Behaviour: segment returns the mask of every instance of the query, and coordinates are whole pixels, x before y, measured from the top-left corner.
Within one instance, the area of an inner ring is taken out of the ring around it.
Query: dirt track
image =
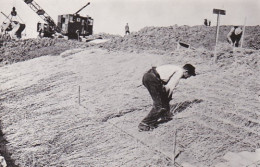
[[[21,166],[173,166],[175,136],[177,141],[175,153],[179,155],[175,162],[184,165],[188,163],[198,167],[207,166],[214,166],[224,161],[223,156],[228,152],[254,151],[260,147],[260,113],[259,98],[260,94],[259,85],[259,67],[251,61],[246,62],[241,55],[247,55],[246,60],[254,59],[260,52],[251,50],[238,50],[229,59],[220,59],[217,65],[212,63],[212,54],[205,50],[191,51],[182,50],[173,52],[169,54],[158,54],[154,52],[134,53],[114,52],[98,49],[88,49],[65,53],[60,56],[48,56],[35,59],[2,67],[0,79],[1,89],[1,99],[3,110],[0,114],[4,133],[6,138],[9,142],[7,147],[16,163]],[[137,125],[150,110],[152,102],[146,89],[141,84],[142,74],[151,67],[169,62],[181,65],[187,63],[195,64],[198,75],[189,79],[181,81],[174,93],[172,104],[173,109],[180,104],[172,120],[161,125],[152,132],[138,132]],[[80,93],[81,105],[78,104],[79,85]],[[232,55],[225,52],[222,57]]]

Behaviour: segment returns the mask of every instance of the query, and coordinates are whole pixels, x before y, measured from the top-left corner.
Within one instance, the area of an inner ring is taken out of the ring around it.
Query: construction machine
[[[80,36],[84,36],[82,37],[88,36],[93,34],[93,20],[92,18],[88,16],[84,17],[79,15],[78,13],[84,9],[84,8],[90,4],[91,3],[88,3],[80,9],[75,13],[73,14],[69,14],[59,15],[58,18],[58,26],[61,30],[62,34],[69,37],[70,38],[77,38]]]
[[[56,33],[66,36],[70,39],[79,39],[80,35],[84,37],[93,34],[93,20],[92,18],[88,16],[84,17],[79,15],[78,13],[90,4],[91,3],[89,3],[84,6],[74,14],[69,14],[59,15],[58,18],[58,24],[56,25],[53,19],[33,0],[24,0],[25,3],[38,15],[46,22],[44,23],[38,23],[37,26],[37,33],[38,31],[40,37],[52,37]]]
[[[17,16],[17,13],[15,7],[13,7],[13,8],[10,15],[7,16],[5,13],[1,12],[4,17],[5,15],[6,20],[2,23],[0,27],[1,31],[1,34],[2,38],[9,39],[20,39],[22,36],[22,32],[23,32],[25,28],[25,24],[22,23],[18,21],[13,19],[13,17]]]
[[[37,22],[37,32],[38,32],[40,37],[53,37],[53,36],[56,32],[59,33],[60,33],[61,30],[59,29],[52,18],[34,1],[32,0],[24,0],[25,3],[40,17],[46,22],[44,23]]]

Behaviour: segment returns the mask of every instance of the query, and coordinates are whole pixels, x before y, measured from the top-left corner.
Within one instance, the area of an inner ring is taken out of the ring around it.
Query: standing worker
[[[208,26],[208,20],[206,19],[204,19],[204,25],[207,26]]]
[[[148,131],[155,128],[157,125],[159,119],[165,119],[166,120],[170,115],[170,104],[169,104],[172,99],[172,94],[174,89],[177,85],[179,81],[181,78],[186,79],[190,77],[191,76],[195,76],[195,67],[190,64],[187,64],[182,67],[176,66],[177,65],[172,65],[168,64],[170,65],[164,65],[156,67],[154,67],[144,74],[143,79],[143,84],[148,90],[153,100],[153,106],[151,110],[147,116],[142,120],[138,127],[140,131]]]
[[[234,28],[233,26],[227,36],[227,39],[229,43],[233,46],[238,47],[239,43],[240,40],[243,32],[241,28],[242,27],[236,26],[234,26]]]
[[[125,35],[127,35],[127,33],[130,34],[128,22],[125,27]]]

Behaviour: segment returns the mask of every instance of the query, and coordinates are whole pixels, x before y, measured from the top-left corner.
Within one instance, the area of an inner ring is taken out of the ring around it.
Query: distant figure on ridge
[[[153,102],[153,106],[151,110],[146,117],[142,120],[138,126],[140,132],[141,131],[148,131],[154,129],[157,125],[159,120],[166,121],[171,119],[170,106],[170,104],[169,104],[172,99],[172,95],[173,91],[178,84],[181,78],[186,79],[197,74],[195,72],[195,67],[190,64],[185,64],[183,67],[170,64],[166,64],[168,65],[157,66],[159,67],[153,67],[144,74],[142,80],[143,84],[148,90],[152,98]]]
[[[128,22],[125,27],[125,35],[127,35],[127,33],[130,34]]]
[[[233,26],[227,36],[227,39],[229,43],[233,46],[237,47],[239,46],[239,42],[242,36],[243,31],[242,31],[241,27],[237,26],[234,26],[234,28]]]
[[[204,19],[204,25],[207,26],[208,26],[208,22],[207,19]]]
[[[211,21],[209,19],[208,24],[208,26],[211,26]]]

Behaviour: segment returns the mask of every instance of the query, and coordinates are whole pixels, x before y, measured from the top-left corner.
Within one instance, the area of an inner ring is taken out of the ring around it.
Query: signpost
[[[221,15],[226,15],[226,11],[225,10],[217,9],[213,9],[213,14],[217,14],[217,19],[216,34],[216,43],[215,47],[214,60],[215,64],[217,61],[217,55],[216,54],[217,50],[217,46],[219,33],[219,24],[220,20],[219,22],[220,16]]]

